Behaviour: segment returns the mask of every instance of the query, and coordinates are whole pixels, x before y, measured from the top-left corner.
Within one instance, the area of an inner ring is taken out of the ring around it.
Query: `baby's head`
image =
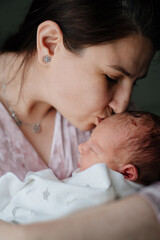
[[[97,163],[106,163],[108,167],[123,174],[126,179],[137,182],[142,184],[147,185],[160,179],[160,117],[154,114],[146,112],[137,112],[129,112],[112,115],[100,123],[94,130],[89,140],[86,142],[79,145],[79,150],[81,155],[79,159],[80,169],[83,170]]]

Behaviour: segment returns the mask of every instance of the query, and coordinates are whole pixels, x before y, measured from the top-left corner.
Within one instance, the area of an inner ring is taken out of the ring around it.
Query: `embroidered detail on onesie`
[[[12,211],[12,215],[15,216],[17,211],[21,208],[19,207],[15,207]]]
[[[43,193],[43,199],[47,201],[48,201],[48,196],[49,198],[50,192],[48,191],[48,187]]]

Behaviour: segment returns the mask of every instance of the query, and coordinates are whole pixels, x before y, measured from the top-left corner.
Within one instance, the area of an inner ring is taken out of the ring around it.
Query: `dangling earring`
[[[49,63],[51,61],[51,57],[47,56],[45,56],[44,55],[43,60],[45,63]]]

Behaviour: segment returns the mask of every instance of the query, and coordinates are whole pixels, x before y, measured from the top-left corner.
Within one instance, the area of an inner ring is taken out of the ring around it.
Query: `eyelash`
[[[111,78],[107,75],[105,75],[106,79],[111,83],[115,84],[119,81],[117,79],[113,79]],[[137,80],[136,80],[133,85],[135,88],[137,85]]]
[[[105,75],[105,76],[108,81],[109,82],[115,84],[119,81],[117,79],[113,79],[111,78],[107,75]]]
[[[137,85],[137,80],[136,80],[133,85],[135,88]]]

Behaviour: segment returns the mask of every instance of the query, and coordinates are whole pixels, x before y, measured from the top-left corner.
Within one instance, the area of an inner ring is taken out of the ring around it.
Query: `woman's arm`
[[[30,225],[20,226],[15,226],[1,223],[0,228],[0,235],[1,239],[5,240],[9,240],[12,238],[14,240],[82,240],[122,240],[127,239],[132,240],[143,240],[141,239],[150,240],[160,240],[160,226],[157,220],[151,207],[143,198],[138,195],[134,195],[129,197],[104,205],[94,208],[85,210],[65,218],[54,221],[43,223],[38,223]]]
[[[26,239],[26,233],[24,228],[20,226],[13,224],[8,223],[1,220],[0,221],[0,239],[7,240],[11,240],[9,239],[15,240]]]

